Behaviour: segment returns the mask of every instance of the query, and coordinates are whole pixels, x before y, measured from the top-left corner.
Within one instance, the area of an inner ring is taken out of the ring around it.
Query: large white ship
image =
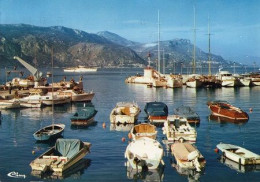
[[[97,70],[97,68],[93,68],[82,66],[77,66],[79,67],[74,67],[66,68],[65,67],[64,72],[96,72]]]

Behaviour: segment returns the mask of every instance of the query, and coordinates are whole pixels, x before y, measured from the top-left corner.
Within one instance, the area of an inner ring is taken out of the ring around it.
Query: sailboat
[[[65,128],[65,125],[63,124],[54,124],[54,120],[53,116],[54,112],[54,104],[52,99],[52,125],[46,126],[37,131],[33,134],[34,138],[38,141],[47,141],[53,139],[59,138],[62,134]],[[53,82],[53,49],[52,51],[52,84]],[[52,97],[53,99],[53,83],[52,85]]]
[[[186,82],[186,86],[189,87],[195,88],[200,87],[202,86],[201,75],[197,74],[196,73],[196,21],[195,6],[194,8],[194,36],[193,53],[193,65],[192,63],[193,70],[193,74],[189,75],[188,77],[189,77],[187,81]]]

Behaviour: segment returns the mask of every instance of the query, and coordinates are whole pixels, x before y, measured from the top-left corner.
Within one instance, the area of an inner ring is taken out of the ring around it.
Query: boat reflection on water
[[[157,168],[158,169],[148,170],[138,170],[134,169],[130,166],[127,167],[127,175],[128,179],[139,180],[141,180],[145,182],[151,182],[149,181],[159,182],[163,181],[164,175],[164,166],[162,165]]]
[[[199,179],[203,173],[203,169],[201,172],[197,172],[196,169],[193,169],[183,168],[176,164],[176,162],[173,162],[172,158],[170,161],[172,167],[175,168],[178,173],[183,176],[187,176],[188,181],[199,181]]]
[[[260,172],[260,165],[239,165],[239,163],[237,163],[221,155],[218,159],[221,163],[227,166],[232,169],[236,170],[236,171],[241,173],[252,172]]]
[[[96,126],[98,122],[96,121],[94,121],[89,124],[71,124],[71,127],[69,127],[73,130],[82,129],[88,129],[90,127]]]
[[[210,115],[209,116],[209,120],[214,121],[225,124],[226,123],[242,124],[244,124],[248,122],[248,120],[240,120],[232,119],[224,117],[218,116],[212,114]]]
[[[110,131],[116,131],[129,132],[134,125],[135,124],[110,124]]]
[[[62,173],[56,173],[52,172],[48,173],[44,173],[40,174],[34,171],[31,172],[31,176],[32,175],[39,178],[44,179],[63,179],[70,178],[70,177],[74,179],[80,179],[80,176],[85,173],[83,172],[91,165],[91,161],[92,160],[83,158],[74,165],[67,170]]]

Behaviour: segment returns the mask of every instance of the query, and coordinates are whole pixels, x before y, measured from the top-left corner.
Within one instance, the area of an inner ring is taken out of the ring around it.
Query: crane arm
[[[26,69],[27,67],[27,70],[31,72],[34,77],[36,81],[39,81],[42,75],[42,72],[39,71],[31,65],[26,62],[22,59],[16,56],[14,56],[14,59],[18,60]]]

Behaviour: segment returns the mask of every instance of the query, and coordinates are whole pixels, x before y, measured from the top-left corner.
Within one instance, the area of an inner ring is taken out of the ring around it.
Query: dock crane
[[[14,56],[13,58],[19,61],[33,76],[34,77],[35,85],[36,86],[44,84],[43,81],[42,77],[43,73],[31,65],[26,62],[22,59],[17,56]]]

